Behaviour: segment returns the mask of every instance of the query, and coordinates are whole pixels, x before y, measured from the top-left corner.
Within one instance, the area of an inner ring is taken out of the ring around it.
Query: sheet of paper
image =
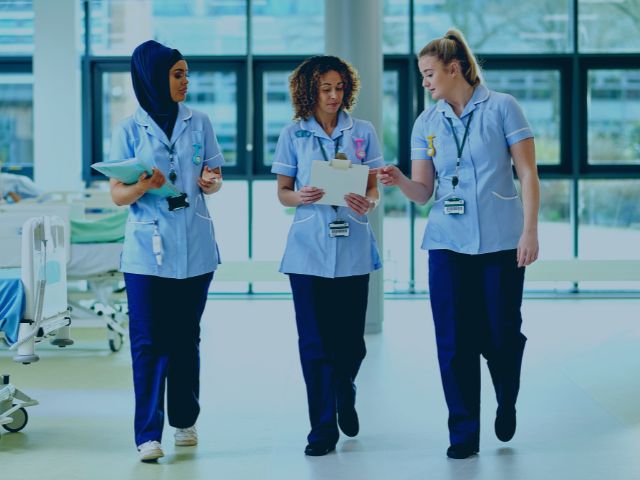
[[[323,189],[326,194],[316,203],[329,205],[346,206],[344,198],[345,194],[354,193],[365,196],[369,169],[366,165],[352,165],[346,169],[335,168],[328,162],[320,160],[315,160],[312,164],[310,185],[315,187]]]

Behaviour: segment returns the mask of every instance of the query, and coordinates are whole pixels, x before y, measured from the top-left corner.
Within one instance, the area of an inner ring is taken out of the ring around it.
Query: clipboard
[[[366,193],[367,182],[369,173],[369,167],[364,165],[353,164],[348,160],[334,159],[329,162],[321,160],[315,160],[312,162],[310,184],[314,187],[324,190],[325,194],[317,203],[326,205],[347,206],[344,196],[350,193],[355,193],[364,196]]]

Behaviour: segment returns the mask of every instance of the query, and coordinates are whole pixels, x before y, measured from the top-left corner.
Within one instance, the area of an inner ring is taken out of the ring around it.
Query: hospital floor
[[[450,460],[444,455],[448,443],[445,406],[438,372],[432,324],[427,300],[386,300],[384,334],[367,336],[368,354],[358,379],[358,407],[362,432],[354,440],[342,436],[335,453],[313,459],[303,454],[308,425],[304,386],[298,360],[291,300],[209,300],[203,322],[200,444],[196,447],[173,447],[172,428],[165,429],[165,457],[156,464],[140,464],[132,439],[133,399],[128,345],[117,354],[109,353],[103,328],[74,328],[75,346],[62,350],[40,346],[41,362],[27,366],[12,364],[8,350],[0,349],[0,373],[10,373],[12,383],[42,403],[29,409],[30,421],[24,431],[0,437],[0,479],[105,479],[324,480],[485,479],[489,480],[600,479],[640,479],[640,300],[524,300],[526,346],[516,437],[504,445],[493,434],[495,401],[487,370],[483,365],[481,454],[466,460]]]

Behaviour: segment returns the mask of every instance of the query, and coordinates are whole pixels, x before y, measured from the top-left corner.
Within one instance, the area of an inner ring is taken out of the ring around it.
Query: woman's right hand
[[[298,192],[300,199],[302,205],[307,205],[315,203],[321,199],[324,195],[324,191],[318,188],[310,186],[303,186]]]
[[[403,176],[402,172],[401,172],[397,166],[393,165],[388,165],[375,169],[374,171],[376,174],[378,181],[385,186],[395,186],[399,184]]]
[[[153,166],[152,171],[152,175],[150,176],[145,172],[141,174],[139,178],[137,183],[141,189],[145,192],[152,189],[160,188],[166,181],[164,174],[160,170]]]

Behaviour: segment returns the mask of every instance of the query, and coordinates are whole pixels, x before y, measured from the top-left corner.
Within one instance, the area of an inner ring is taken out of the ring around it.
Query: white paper
[[[317,203],[329,205],[346,206],[344,196],[350,193],[354,193],[365,196],[369,171],[369,167],[362,165],[352,164],[348,169],[335,168],[328,162],[320,160],[314,160],[312,164],[310,185],[317,188],[324,190],[325,194]]]

